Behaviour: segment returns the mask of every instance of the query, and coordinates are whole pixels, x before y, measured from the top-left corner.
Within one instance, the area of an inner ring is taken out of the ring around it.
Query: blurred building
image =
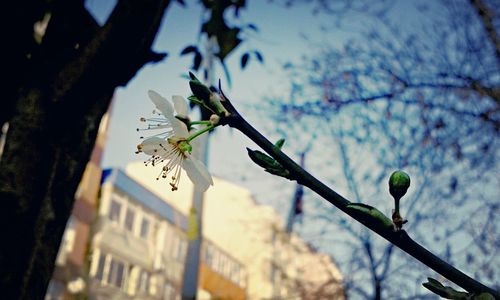
[[[116,169],[103,171],[101,188],[98,203],[94,208],[91,234],[88,224],[81,222],[80,207],[76,205],[58,256],[57,266],[47,299],[71,299],[84,294],[93,299],[180,299],[181,280],[186,253],[188,238],[197,233],[196,224],[189,224],[189,213],[192,185],[186,179],[179,190],[171,193],[166,187],[165,182],[156,180],[156,171],[138,162],[129,165],[126,172]],[[203,238],[199,279],[199,299],[343,299],[341,275],[329,256],[319,253],[295,235],[286,234],[282,221],[270,207],[256,204],[247,189],[214,177],[214,186],[206,192],[204,212]]]
[[[243,299],[234,296],[229,297],[221,292],[228,289],[222,288],[224,280],[230,279],[234,282],[240,282],[240,286],[244,291],[244,299],[344,299],[341,286],[342,276],[329,256],[319,253],[294,234],[290,235],[285,232],[284,222],[271,207],[257,204],[248,190],[230,182],[214,177],[214,186],[206,191],[204,200],[203,231],[204,242],[202,248],[199,285],[203,292],[198,295],[207,295],[206,299]],[[144,167],[142,162],[128,164],[126,171],[129,176],[144,185],[147,189],[160,196],[184,215],[189,215],[193,187],[190,181],[185,179],[178,191],[173,192],[166,188],[164,181],[155,179],[157,175],[156,169]],[[211,248],[217,249],[220,253],[213,254]],[[216,280],[214,274],[223,276]]]
[[[46,299],[179,299],[188,240],[197,236],[199,226],[190,212],[193,187],[185,174],[178,191],[172,192],[165,181],[156,180],[158,171],[139,162],[130,164],[125,171],[114,169],[102,171],[99,166],[104,142],[107,118],[103,118],[97,143],[76,195],[75,205],[60,248],[53,277],[49,285]],[[329,256],[319,253],[297,236],[286,233],[283,222],[271,207],[257,204],[248,190],[227,181],[214,177],[214,185],[205,193],[203,214],[201,260],[199,272],[199,299],[344,299],[341,274]]]

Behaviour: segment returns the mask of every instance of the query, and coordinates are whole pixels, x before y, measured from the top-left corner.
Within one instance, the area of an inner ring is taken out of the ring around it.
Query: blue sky
[[[218,65],[215,70],[215,76],[221,78],[225,92],[248,121],[272,140],[280,139],[266,114],[260,114],[254,107],[264,103],[266,96],[280,97],[285,98],[289,96],[289,86],[290,78],[282,67],[288,61],[298,64],[304,60],[303,55],[311,57],[320,47],[341,45],[363,28],[365,20],[357,16],[343,21],[349,21],[348,30],[335,30],[323,31],[320,27],[331,26],[335,23],[335,17],[323,14],[312,15],[312,5],[296,4],[288,8],[263,0],[247,1],[247,7],[240,12],[240,18],[234,22],[239,25],[253,23],[259,28],[259,32],[248,31],[248,37],[227,60],[232,79],[232,87],[228,86],[223,70]],[[188,82],[182,75],[186,75],[192,63],[192,56],[179,57],[183,48],[198,41],[200,28],[203,18],[201,7],[197,0],[186,1],[188,7],[182,7],[174,1],[167,10],[152,49],[161,52],[168,52],[169,56],[162,62],[145,66],[137,74],[125,87],[118,88],[115,95],[114,103],[108,138],[103,160],[103,167],[125,167],[130,161],[145,160],[145,156],[135,154],[136,146],[140,141],[136,128],[141,126],[139,117],[150,117],[153,106],[147,96],[147,91],[153,89],[168,98],[172,95],[182,95],[186,97],[190,94]],[[211,135],[208,166],[212,174],[242,185],[249,188],[259,202],[273,205],[283,217],[286,217],[294,186],[274,176],[270,176],[250,161],[245,147],[258,148],[245,137],[231,129],[223,127]],[[104,23],[115,4],[115,0],[87,0],[86,5],[100,23]],[[264,56],[265,63],[261,65],[253,57],[245,70],[240,70],[240,56],[250,50],[259,50]],[[404,18],[406,24],[415,17],[409,10],[410,1],[399,2],[396,9],[398,18]],[[298,158],[290,149],[301,148],[298,141],[291,140],[286,142],[285,151],[292,157]],[[315,172],[315,165],[323,163],[321,158],[309,157],[308,162],[309,169],[321,179],[321,174]],[[335,187],[338,192],[347,196],[347,187],[337,183]]]
[[[311,15],[311,6],[297,5],[291,8],[285,8],[276,4],[270,4],[265,1],[248,1],[248,7],[242,11],[238,24],[255,23],[259,29],[259,33],[249,32],[248,38],[227,60],[232,80],[232,86],[228,87],[223,71],[220,67],[216,67],[215,76],[221,78],[226,92],[248,120],[261,130],[268,133],[273,132],[273,128],[261,128],[263,116],[248,107],[263,101],[266,95],[284,96],[288,95],[288,78],[281,66],[288,61],[299,62],[304,54],[309,54],[314,50],[311,44],[304,40],[304,36],[316,41],[324,40],[323,33],[319,30],[321,23],[328,23],[327,16],[319,17]],[[197,1],[185,1],[189,4],[184,8],[174,2],[168,9],[155,41],[153,49],[159,52],[168,52],[169,56],[163,62],[143,67],[126,87],[116,90],[108,140],[103,159],[103,167],[124,167],[128,162],[145,159],[134,153],[139,140],[136,128],[141,126],[138,119],[142,116],[149,117],[153,108],[146,94],[149,89],[155,90],[168,98],[172,95],[188,96],[190,92],[187,80],[180,76],[187,73],[192,62],[192,56],[180,57],[179,54],[184,47],[197,41],[199,37],[199,30],[202,19],[202,12]],[[272,178],[250,162],[245,147],[255,147],[251,141],[227,128],[219,128],[211,138],[208,164],[211,172],[217,176],[237,182],[251,188],[259,200],[268,201],[270,199],[260,199],[258,190],[264,185],[283,185],[282,180]],[[110,0],[89,0],[86,5],[100,23],[104,23],[115,2]],[[252,57],[245,71],[240,69],[240,58],[242,53],[255,49],[263,53],[265,64],[260,64]],[[292,194],[293,186],[287,185],[288,195]]]

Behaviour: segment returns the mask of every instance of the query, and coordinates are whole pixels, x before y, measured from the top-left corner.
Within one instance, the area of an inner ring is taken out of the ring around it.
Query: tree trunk
[[[13,95],[6,101],[12,104],[13,110],[5,119],[9,119],[10,127],[2,159],[0,163],[0,223],[3,245],[0,249],[0,289],[5,299],[43,299],[45,291],[52,274],[59,244],[72,208],[75,192],[93,147],[99,123],[109,104],[115,87],[126,84],[145,63],[162,60],[164,55],[153,53],[150,48],[169,0],[127,1],[123,0],[118,3],[106,24],[101,28],[95,23],[83,6],[83,1],[59,1],[51,6],[51,20],[42,44],[30,53],[22,73],[14,76],[19,84],[11,85],[5,95]],[[16,34],[26,34],[25,30]]]

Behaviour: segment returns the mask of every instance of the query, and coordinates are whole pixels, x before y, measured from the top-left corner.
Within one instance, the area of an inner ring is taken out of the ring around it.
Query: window
[[[210,244],[206,243],[205,245],[205,249],[204,253],[205,255],[204,260],[206,265],[210,266],[212,265],[213,257],[213,248]]]
[[[227,259],[226,260],[225,254],[224,256],[221,252],[219,259],[219,265],[217,267],[217,271],[221,274],[225,275],[225,273],[224,271]]]
[[[210,266],[215,272],[216,268],[216,267],[218,263],[218,252],[214,249],[213,249],[211,258],[211,262]]]
[[[235,262],[231,271],[231,280],[236,283],[239,284],[240,284],[240,266],[236,263]]]
[[[110,263],[107,281],[108,284],[113,285],[117,287],[122,287],[124,276],[124,263],[119,261],[114,258],[111,258]]]
[[[180,238],[180,247],[179,254],[178,258],[177,258],[179,262],[184,262],[185,260],[186,255],[188,246],[188,241],[183,238]]]
[[[216,272],[240,286],[245,286],[244,270],[238,261],[235,260],[231,257],[225,253],[221,251],[215,246],[209,242],[205,241],[204,242],[202,250],[203,256],[203,261],[205,265],[209,267]]]
[[[133,232],[134,226],[135,212],[133,208],[132,207],[128,207],[126,212],[125,219],[125,227],[128,231]]]
[[[100,281],[102,281],[104,272],[105,264],[106,260],[106,256],[104,254],[100,253],[97,266],[96,272],[94,276],[94,277]]]
[[[150,222],[148,218],[147,217],[143,217],[141,224],[140,231],[140,237],[147,239],[149,236],[150,226]]]
[[[123,282],[124,278],[124,264],[118,261],[116,269],[116,274],[114,282],[114,285],[118,287],[122,287]]]
[[[149,283],[150,277],[148,273],[144,270],[142,270],[139,279],[139,292],[146,293],[148,292],[149,288]]]
[[[94,271],[93,277],[97,280],[103,285],[107,284],[122,288],[126,279],[127,274],[126,271],[126,263],[113,257],[109,254],[105,254],[100,252],[98,259],[94,262],[98,264],[92,268]]]
[[[224,276],[225,274],[227,278],[231,279],[232,269],[233,269],[233,265],[235,265],[235,262],[233,260],[229,259],[227,259],[225,266],[224,272]]]
[[[108,218],[112,221],[116,222],[118,225],[120,222],[120,217],[122,208],[122,204],[119,202],[114,198],[110,200],[111,201],[108,214]]]
[[[240,267],[239,270],[239,280],[238,284],[242,287],[245,287],[246,285],[246,273],[244,268]]]
[[[185,254],[187,250],[187,241],[177,234],[174,234],[173,237],[172,241],[171,256],[175,259],[180,262],[184,261]]]

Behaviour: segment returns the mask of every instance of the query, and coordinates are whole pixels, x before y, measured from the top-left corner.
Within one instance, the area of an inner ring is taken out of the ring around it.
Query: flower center
[[[168,173],[173,173],[171,179],[170,184],[172,191],[178,190],[178,187],[181,175],[182,164],[183,160],[187,158],[187,153],[191,153],[192,147],[185,138],[172,137],[167,140],[171,147],[167,154],[165,158],[169,160],[163,167],[157,179],[157,181],[160,177],[167,178]]]
[[[182,151],[183,156],[185,152],[190,153],[192,152],[192,146],[186,140],[182,140],[177,143],[178,150]]]

